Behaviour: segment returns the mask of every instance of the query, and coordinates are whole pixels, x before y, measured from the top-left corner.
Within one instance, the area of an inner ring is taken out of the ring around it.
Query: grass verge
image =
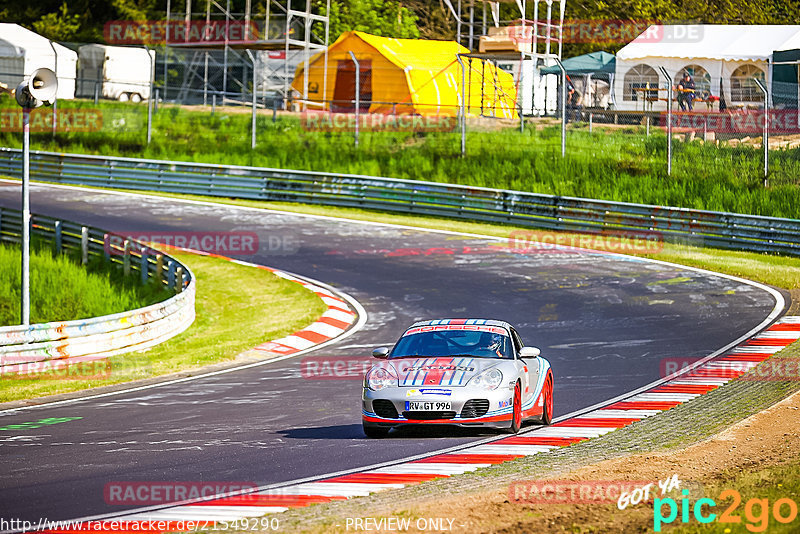
[[[352,132],[308,131],[298,115],[282,114],[274,123],[267,111],[257,115],[258,148],[250,150],[250,115],[239,108],[220,108],[215,112],[163,105],[154,116],[152,143],[145,143],[146,106],[131,103],[59,101],[59,110],[90,109],[102,113],[102,126],[96,131],[72,131],[53,135],[48,131],[32,135],[35,149],[225,164],[246,165],[362,174],[502,188],[550,194],[795,218],[800,200],[800,149],[784,149],[771,151],[769,188],[763,186],[762,154],[756,147],[675,141],[672,175],[666,176],[666,135],[659,130],[648,137],[640,125],[612,128],[597,126],[591,134],[583,125],[569,127],[566,158],[560,156],[560,128],[549,119],[531,121],[522,133],[518,127],[485,129],[471,128],[466,138],[466,157],[461,157],[459,132],[361,132],[359,148],[354,147]],[[0,132],[0,145],[19,148],[21,136],[14,132]],[[0,108],[18,110],[10,98],[0,98]]]
[[[93,261],[84,267],[68,255],[53,255],[48,247],[34,245],[31,249],[30,274],[31,323],[40,323],[75,320],[117,313],[143,307],[162,301],[171,296],[171,292],[155,284],[140,285],[137,277],[123,277],[120,269],[100,261]],[[20,250],[18,246],[0,245],[0,325],[14,325],[20,322]]]
[[[258,344],[289,334],[311,323],[323,313],[326,307],[320,298],[298,284],[278,277],[268,271],[240,265],[216,258],[176,252],[172,255],[191,269],[197,279],[196,320],[187,331],[145,352],[120,355],[110,359],[111,365],[107,376],[84,379],[61,379],[53,378],[0,380],[0,402],[4,402],[70,392],[196,369],[211,364],[233,361],[237,354]]]

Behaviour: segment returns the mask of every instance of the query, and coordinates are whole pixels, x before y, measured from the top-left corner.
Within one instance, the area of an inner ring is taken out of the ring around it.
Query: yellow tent
[[[470,51],[453,41],[442,41],[384,38],[358,31],[344,32],[328,49],[327,70],[325,66],[325,52],[320,52],[310,59],[308,79],[308,107],[343,112],[353,112],[355,108],[355,66],[349,53],[353,52],[360,65],[360,109],[373,113],[385,113],[454,116],[460,111],[462,95],[462,72],[456,54]],[[516,88],[512,76],[481,59],[461,58],[466,67],[466,98],[469,107],[467,115],[512,118],[517,117]],[[303,95],[306,74],[302,62],[297,68],[292,88]]]

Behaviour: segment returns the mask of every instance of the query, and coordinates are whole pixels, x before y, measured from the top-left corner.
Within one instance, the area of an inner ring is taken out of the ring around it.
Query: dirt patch
[[[701,488],[705,485],[718,483],[741,471],[752,471],[797,460],[797,452],[800,448],[800,392],[765,410],[750,417],[702,442],[666,453],[645,453],[601,462],[555,476],[559,481],[651,481],[660,493],[655,483],[670,478],[674,473],[682,482],[682,487]],[[430,531],[429,522],[435,519],[450,518],[454,521],[449,529],[455,532],[537,533],[578,532],[653,532],[653,505],[642,504],[619,511],[616,502],[553,504],[533,504],[528,501],[529,494],[522,494],[523,504],[515,499],[521,496],[506,484],[492,490],[454,495],[441,495],[404,503],[402,508],[390,504],[373,506],[369,517],[377,522],[383,519],[408,520],[408,532]],[[314,527],[308,532],[354,532],[355,518],[339,518]],[[395,529],[373,528],[373,531],[399,531]],[[676,491],[668,494],[677,501],[680,497]]]
[[[786,315],[800,315],[800,288],[789,290],[791,301],[790,307]]]

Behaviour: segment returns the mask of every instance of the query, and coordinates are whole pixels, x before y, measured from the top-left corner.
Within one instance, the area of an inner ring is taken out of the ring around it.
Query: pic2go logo
[[[685,489],[681,491],[685,498],[680,499],[680,507],[673,498],[655,498],[653,522],[655,532],[661,532],[663,524],[670,524],[676,520],[680,511],[681,523],[689,523],[691,514],[701,525],[716,521],[720,523],[741,524],[743,519],[735,512],[743,500],[738,490],[728,489],[721,492],[718,499],[722,501],[732,499],[731,503],[719,516],[711,511],[718,505],[713,499],[703,498],[696,500],[692,506],[688,498],[689,491]],[[775,501],[770,509],[769,499],[752,498],[745,503],[744,510],[745,528],[751,532],[764,532],[768,528],[770,517],[774,518],[778,523],[787,524],[797,519],[798,509],[796,502],[788,498],[782,498]]]

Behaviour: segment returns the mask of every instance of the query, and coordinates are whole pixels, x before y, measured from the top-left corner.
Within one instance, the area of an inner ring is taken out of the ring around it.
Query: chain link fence
[[[73,79],[76,99],[59,99],[57,107],[35,110],[32,117],[33,147],[67,149],[75,144],[97,153],[144,154],[148,157],[344,172],[434,180],[581,197],[608,198],[610,186],[616,200],[640,201],[646,188],[666,191],[651,202],[681,206],[684,196],[701,196],[702,207],[714,209],[717,204],[703,195],[731,195],[712,184],[739,180],[749,189],[797,187],[799,174],[800,118],[797,81],[769,79],[755,66],[735,70],[730,76],[713,76],[696,67],[664,72],[657,68],[633,70],[618,80],[611,76],[543,74],[541,65],[506,57],[484,58],[471,54],[411,65],[361,53],[307,58],[303,50],[290,53],[241,50],[224,61],[206,59],[221,51],[174,50],[167,65],[168,77],[124,77],[131,68],[109,81],[108,68],[82,62]],[[1,143],[17,147],[22,115],[11,97],[0,98]],[[0,79],[12,87],[14,77],[0,72]],[[786,205],[781,213],[764,211],[760,214],[791,216]],[[163,72],[164,63],[155,62],[152,71]],[[694,86],[682,83],[688,72]],[[289,86],[288,98],[283,98],[282,86]],[[176,83],[185,77],[193,83]]]

